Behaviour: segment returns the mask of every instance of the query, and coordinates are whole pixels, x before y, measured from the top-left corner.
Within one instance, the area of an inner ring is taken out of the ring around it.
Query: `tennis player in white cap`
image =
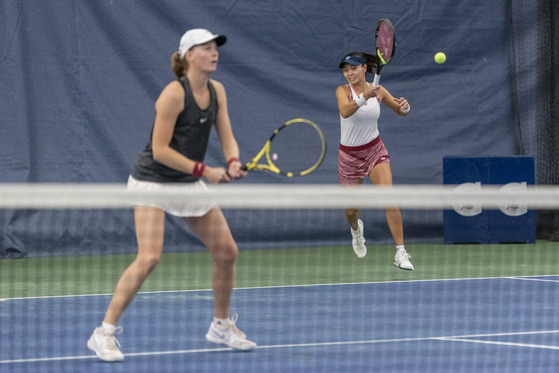
[[[216,35],[205,29],[193,29],[186,32],[180,40],[179,50],[172,55],[172,69],[178,78],[163,89],[155,105],[156,115],[150,139],[134,166],[128,182],[129,190],[144,190],[197,188],[206,189],[204,179],[211,183],[225,183],[245,176],[246,172],[241,170],[238,145],[233,134],[228,112],[226,94],[222,84],[209,78],[212,72],[216,71],[218,59],[218,47],[227,42],[225,35]],[[212,343],[225,345],[236,350],[253,350],[257,345],[236,327],[237,315],[229,318],[229,307],[233,286],[236,259],[238,251],[226,220],[219,207],[209,204],[190,205],[170,202],[135,206],[134,211],[138,250],[137,256],[120,278],[102,324],[96,328],[86,344],[103,361],[122,361],[124,358],[115,335],[121,333],[123,328],[116,326],[122,314],[133,299],[146,279],[159,262],[163,247],[165,212],[180,217],[202,242],[213,258],[213,273],[214,317],[205,338]],[[211,167],[203,163],[211,129],[214,125],[220,141],[227,167]]]

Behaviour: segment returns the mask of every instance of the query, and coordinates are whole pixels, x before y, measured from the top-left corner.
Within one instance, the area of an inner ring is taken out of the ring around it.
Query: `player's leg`
[[[400,211],[398,208],[386,208],[386,214],[387,222],[396,245],[398,246],[404,244],[402,219]],[[374,185],[391,186],[393,185],[391,169],[389,163],[380,163],[374,167],[369,176]]]
[[[345,211],[345,217],[350,226],[351,236],[351,245],[356,256],[363,259],[367,253],[367,248],[365,245],[365,239],[363,231],[363,222],[359,218],[359,208],[346,208]],[[348,178],[342,178],[338,175],[339,180],[342,185],[363,185],[363,179],[355,178],[350,179]]]
[[[138,247],[138,253],[136,258],[124,272],[119,281],[105,317],[104,322],[116,325],[122,314],[131,302],[141,287],[143,283],[160,261],[163,245],[164,234],[165,214],[163,210],[152,207],[145,207],[135,207],[134,214]]]
[[[360,258],[366,257],[367,249],[365,245],[363,222],[359,218],[359,209],[355,208],[346,208],[345,211],[345,216],[350,226],[350,230],[352,235],[352,247],[356,255]],[[354,185],[363,185],[363,179],[359,179]]]
[[[235,324],[237,316],[229,319],[229,307],[233,288],[235,271],[235,263],[238,253],[238,249],[222,212],[219,208],[215,207],[202,217],[189,217],[183,219],[202,242],[212,256],[214,264],[213,268],[212,285],[214,296],[214,319],[206,337],[211,342],[226,345],[234,349],[243,350],[250,350],[256,347],[255,343],[246,339],[246,335],[239,330]]]
[[[220,209],[214,207],[205,215],[201,217],[189,217],[184,219],[196,235],[202,242],[212,256],[214,264],[213,269],[212,284],[215,301],[214,306],[215,316],[219,318],[228,318],[229,306],[234,281],[235,263],[238,254],[238,250],[230,231],[227,223]]]
[[[363,157],[341,149],[338,154],[338,181],[341,186],[358,185],[362,185],[363,183],[364,175],[357,171],[363,168]],[[359,258],[363,258],[367,252],[363,230],[363,223],[359,218],[359,211],[357,207],[353,208],[349,208],[345,210],[345,216],[350,226],[350,230],[352,237],[352,246],[355,253]]]
[[[394,264],[401,269],[413,270],[413,266],[409,260],[410,255],[405,251],[403,233],[403,226],[400,208],[386,208],[386,219],[397,249]],[[374,185],[392,186],[393,182],[391,170],[389,163],[379,163],[374,167],[369,176]]]
[[[88,343],[88,347],[97,354],[99,358],[105,361],[120,361],[124,358],[118,347],[118,342],[114,336],[123,330],[116,327],[118,321],[141,287],[143,283],[159,262],[163,244],[165,215],[163,211],[157,208],[149,207],[135,207],[134,212],[138,249],[138,253],[136,258],[125,271],[118,282],[113,296],[101,327],[96,328]]]
[[[345,209],[345,215],[346,219],[353,230],[358,230],[359,210],[358,208],[349,208]],[[364,184],[362,179],[358,181],[353,185],[360,185]]]

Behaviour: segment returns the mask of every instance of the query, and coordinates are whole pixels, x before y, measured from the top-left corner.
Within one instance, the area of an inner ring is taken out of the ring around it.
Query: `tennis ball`
[[[444,53],[440,52],[439,52],[435,54],[434,59],[437,64],[441,64],[445,62],[446,60],[446,55]]]

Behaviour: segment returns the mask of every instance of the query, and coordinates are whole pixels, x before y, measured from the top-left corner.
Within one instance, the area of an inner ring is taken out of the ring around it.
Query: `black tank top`
[[[179,115],[176,122],[173,135],[169,146],[174,149],[186,157],[192,160],[202,162],[204,159],[211,129],[215,122],[218,106],[217,97],[212,83],[208,81],[208,87],[210,91],[210,103],[208,107],[203,110],[199,108],[194,99],[188,79],[185,76],[178,80],[183,86],[185,93],[184,109]],[[150,140],[140,155],[132,170],[132,176],[138,180],[156,182],[181,182],[179,183],[199,181],[198,177],[168,167],[163,164],[158,162],[153,159],[152,143],[153,129],[152,130]]]

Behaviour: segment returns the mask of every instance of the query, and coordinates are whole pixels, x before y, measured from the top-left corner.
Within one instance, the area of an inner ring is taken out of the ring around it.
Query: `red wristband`
[[[239,161],[239,159],[235,157],[230,158],[227,162],[227,168],[229,168],[231,164],[232,163],[236,161]]]
[[[195,162],[194,169],[193,167],[192,175],[198,177],[202,177],[206,166],[205,165],[204,163],[200,162]]]

